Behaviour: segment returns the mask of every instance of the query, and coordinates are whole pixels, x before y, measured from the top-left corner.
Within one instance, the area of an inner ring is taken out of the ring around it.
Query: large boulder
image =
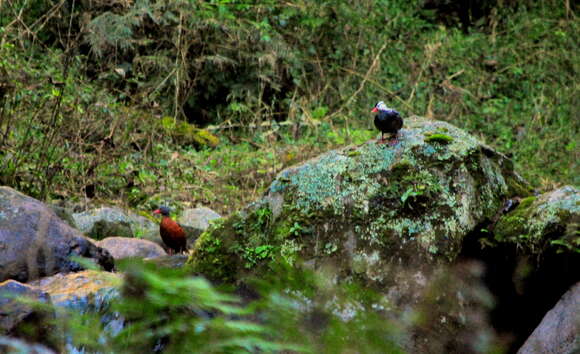
[[[580,282],[578,282],[568,291],[564,294],[560,300],[545,316],[538,327],[536,328],[518,352],[518,354],[531,354],[542,353],[565,354],[580,353]]]
[[[266,270],[269,262],[281,260],[293,265],[300,258],[309,267],[334,266],[342,279],[356,278],[381,288],[388,288],[399,283],[396,269],[401,266],[428,273],[434,264],[452,262],[461,250],[463,237],[483,221],[493,219],[507,197],[529,193],[527,184],[514,171],[510,160],[462,130],[447,123],[415,117],[406,121],[406,128],[401,130],[398,144],[391,146],[373,140],[359,146],[350,146],[329,152],[299,165],[282,171],[271,184],[264,197],[244,210],[216,223],[200,236],[194,247],[189,263],[196,271],[217,280],[232,281]]]
[[[518,247],[526,249],[532,253],[540,253],[547,248],[558,248],[562,251],[580,252],[580,238],[577,233],[580,223],[580,191],[572,186],[565,186],[538,196],[532,196],[522,199],[516,209],[500,217],[494,229],[495,241],[511,243],[517,243]]]
[[[258,278],[271,272],[279,262],[324,271],[333,283],[352,281],[377,290],[385,297],[391,317],[403,322],[409,314],[432,317],[429,325],[410,328],[411,338],[403,345],[411,352],[481,352],[476,343],[481,339],[491,347],[493,332],[484,316],[492,304],[490,299],[481,302],[480,280],[466,281],[459,277],[446,277],[448,265],[456,260],[462,249],[464,237],[478,227],[495,218],[505,201],[515,195],[527,196],[531,192],[526,182],[514,172],[512,161],[462,130],[447,123],[415,117],[405,121],[405,128],[400,131],[399,142],[393,146],[373,140],[359,146],[351,146],[331,151],[279,173],[263,197],[229,218],[218,220],[199,237],[192,250],[188,263],[194,271],[217,281],[245,285],[248,278]]]
[[[65,223],[48,207],[40,201],[24,195],[8,187],[0,187],[0,280],[13,279],[23,282],[56,273],[80,271],[84,268],[75,261],[73,257],[82,257],[90,259],[107,270],[111,270],[114,266],[113,259],[107,251],[96,246],[82,234]]]
[[[112,255],[115,260],[126,258],[148,258],[166,256],[167,254],[163,248],[156,243],[147,240],[141,239],[122,237],[109,237],[95,243],[96,245],[108,251]]]
[[[145,217],[117,207],[102,207],[72,214],[72,217],[78,229],[87,235],[94,239],[100,240],[110,236],[133,237],[140,237],[152,240],[159,238],[159,228],[157,224]]]

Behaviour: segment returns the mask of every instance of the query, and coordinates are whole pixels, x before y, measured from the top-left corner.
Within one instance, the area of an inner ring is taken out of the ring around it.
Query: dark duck
[[[176,253],[180,253],[186,251],[186,244],[187,242],[186,235],[182,227],[175,221],[170,217],[170,209],[164,205],[160,207],[152,213],[157,214],[162,214],[162,219],[160,225],[160,235],[164,243],[169,249],[170,254]]]
[[[387,133],[391,135],[391,139],[388,145],[393,145],[398,142],[397,138],[398,132],[403,126],[403,120],[399,112],[394,109],[388,108],[384,102],[380,101],[374,107],[371,112],[376,114],[374,120],[374,124],[377,129],[381,132],[381,136],[380,143],[385,143],[384,134]]]

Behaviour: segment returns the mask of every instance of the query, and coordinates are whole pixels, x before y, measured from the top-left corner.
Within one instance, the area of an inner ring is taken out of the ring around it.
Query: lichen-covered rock
[[[580,191],[572,186],[566,186],[536,197],[532,196],[523,199],[515,210],[500,217],[494,229],[495,240],[501,242],[516,242],[520,248],[524,248],[533,253],[540,253],[547,247],[555,247],[570,251],[580,252],[580,237],[578,233],[580,222]]]
[[[61,272],[79,271],[84,269],[73,257],[85,257],[93,260],[107,270],[111,270],[114,265],[113,257],[106,251],[96,246],[77,230],[72,228],[60,219],[49,207],[37,200],[24,195],[8,187],[0,187],[0,280],[13,279],[23,282],[41,277]]]
[[[57,274],[50,277],[42,278],[30,284],[49,295],[52,303],[56,306],[78,311],[82,313],[89,311],[102,311],[108,308],[112,300],[119,296],[119,289],[122,283],[122,278],[119,274],[89,270],[83,272],[64,274]]]
[[[126,258],[145,258],[158,257],[167,255],[164,249],[156,243],[147,240],[141,239],[122,237],[109,237],[95,243],[96,245],[104,249],[108,250],[115,260]]]
[[[570,290],[565,293],[553,309],[549,311],[538,326],[519,350],[517,354],[555,353],[553,354],[571,354],[580,352],[580,282],[574,285]]]
[[[56,308],[61,308],[76,314],[95,313],[100,314],[100,321],[104,329],[113,335],[118,334],[123,328],[125,323],[125,319],[115,312],[111,311],[110,306],[120,295],[120,288],[122,284],[122,278],[119,274],[90,270],[81,272],[66,274],[59,274],[38,280],[31,284],[50,296],[51,301]],[[66,337],[65,352],[70,353],[81,353],[85,350],[79,350],[73,346],[71,337]]]
[[[455,259],[461,249],[463,237],[478,224],[493,217],[508,196],[529,194],[528,186],[513,170],[512,161],[465,132],[447,123],[415,117],[406,120],[406,128],[401,131],[398,145],[391,146],[373,141],[328,152],[304,163],[281,172],[272,183],[264,197],[244,210],[216,223],[199,237],[188,263],[197,271],[213,279],[232,281],[264,270],[270,262],[283,260],[292,265],[300,258],[305,264],[316,268],[326,265],[336,267],[343,278],[357,278],[380,287],[392,285],[396,276],[395,268],[399,266],[412,267],[428,272],[432,265],[441,262],[445,263]]]
[[[183,254],[175,254],[173,255],[168,255],[152,258],[145,259],[144,261],[147,265],[147,263],[154,264],[158,268],[163,268],[178,269],[183,267],[187,263],[188,256]]]

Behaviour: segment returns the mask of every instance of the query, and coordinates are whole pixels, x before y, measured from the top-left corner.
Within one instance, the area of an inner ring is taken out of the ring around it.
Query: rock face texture
[[[528,194],[528,186],[513,170],[511,161],[465,132],[447,123],[414,117],[406,120],[406,128],[401,130],[398,145],[390,146],[373,141],[332,151],[294,167],[282,171],[272,183],[265,196],[246,209],[218,223],[200,236],[189,262],[195,270],[211,278],[230,281],[249,273],[256,273],[274,259],[293,264],[299,259],[316,268],[327,265],[335,266],[343,279],[356,278],[379,287],[387,287],[393,284],[397,276],[394,270],[401,265],[427,271],[435,264],[453,261],[461,249],[463,237],[483,220],[492,219],[508,196]]]
[[[95,243],[96,245],[108,251],[112,255],[115,260],[126,258],[147,258],[158,257],[167,255],[164,249],[156,243],[147,240],[123,237],[109,237]]]
[[[521,247],[526,247],[531,253],[539,253],[546,247],[562,248],[563,251],[580,251],[580,237],[578,237],[578,230],[580,223],[580,191],[572,186],[565,186],[553,191],[545,193],[537,197],[531,196],[522,200],[516,209],[500,218],[497,223],[494,230],[496,241],[517,243]]]
[[[107,270],[111,270],[114,265],[113,257],[106,251],[96,246],[78,231],[72,228],[64,222],[49,208],[38,200],[26,196],[8,187],[0,187],[0,280],[13,279],[24,282],[41,277],[61,272],[73,272],[83,270],[82,266],[70,257],[85,257],[93,260]]]
[[[559,302],[548,312],[539,325],[520,349],[517,354],[534,354],[538,353],[569,354],[580,352],[580,281],[563,295]]]
[[[112,236],[131,237],[144,237],[148,239],[158,237],[158,225],[143,216],[132,213],[116,207],[100,207],[100,208],[88,210],[81,213],[74,213],[72,217],[78,229],[92,238],[99,240]]]
[[[507,198],[531,193],[526,183],[514,171],[511,161],[465,132],[447,123],[413,117],[400,132],[399,143],[391,147],[373,140],[359,146],[352,146],[332,151],[281,172],[272,183],[263,197],[242,211],[216,222],[201,235],[193,247],[188,263],[194,271],[216,280],[243,284],[246,277],[259,277],[276,270],[276,264],[283,263],[324,271],[333,284],[352,281],[379,291],[388,303],[390,316],[404,322],[405,313],[429,314],[428,324],[409,328],[410,339],[403,347],[410,352],[479,352],[491,349],[494,334],[485,315],[494,303],[479,279],[484,271],[460,271],[459,275],[446,277],[448,265],[456,259],[462,249],[464,237],[478,226],[494,218]]]
[[[178,221],[182,226],[186,226],[196,230],[199,234],[206,230],[210,226],[210,221],[218,219],[223,217],[211,209],[206,207],[199,207],[197,208],[184,210],[178,220]]]
[[[35,281],[31,285],[48,295],[53,305],[58,308],[62,308],[76,314],[97,313],[100,315],[100,322],[108,333],[112,335],[118,334],[124,326],[125,320],[110,308],[112,303],[120,296],[120,288],[122,284],[122,278],[119,274],[90,270],[80,272],[65,274],[58,274]],[[62,352],[71,353],[78,353],[85,351],[81,348],[76,348],[72,345],[70,337],[67,337]]]
[[[122,285],[121,276],[115,273],[109,273],[90,270],[80,272],[67,274],[58,274],[35,281],[31,284],[41,291],[46,293],[50,298],[52,303],[56,306],[76,310],[82,313],[89,311],[102,311],[106,309],[114,298],[119,296],[119,287]]]

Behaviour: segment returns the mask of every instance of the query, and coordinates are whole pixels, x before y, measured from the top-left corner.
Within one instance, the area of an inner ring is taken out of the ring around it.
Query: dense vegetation
[[[446,1],[298,1],[290,2],[264,1],[256,4],[234,1],[57,1],[3,1],[0,17],[0,182],[41,198],[112,200],[146,210],[161,200],[183,206],[205,204],[227,214],[260,194],[273,176],[284,167],[335,146],[365,141],[375,135],[368,111],[379,98],[408,115],[415,114],[445,120],[467,129],[514,158],[523,174],[538,188],[564,183],[578,184],[577,108],[578,26],[574,5],[559,1],[475,2],[463,10]]]
[[[379,99],[408,116],[419,115],[446,121],[466,129],[514,159],[521,173],[538,189],[580,182],[578,135],[579,60],[577,6],[568,1],[474,1],[464,8],[446,0],[337,1],[295,0],[287,1],[189,0],[46,1],[0,0],[0,182],[40,199],[122,204],[146,211],[162,202],[180,208],[203,204],[227,215],[260,195],[280,170],[329,149],[351,143],[361,143],[377,135],[368,112]],[[133,319],[134,294],[128,293],[115,309],[134,321],[119,336],[103,342],[100,329],[94,337],[82,337],[101,325],[94,318],[80,319],[78,344],[106,351],[138,351],[168,337],[176,353],[195,344],[210,351],[285,350],[320,352],[321,348],[344,350],[366,347],[368,351],[397,350],[389,339],[377,343],[375,334],[384,339],[395,335],[391,327],[375,326],[372,312],[363,312],[348,325],[330,315],[328,309],[314,309],[310,315],[324,317],[330,324],[324,333],[294,312],[300,297],[272,286],[262,293],[262,301],[246,309],[237,298],[217,292],[202,279],[139,270],[135,272],[147,291],[139,303],[152,310]],[[362,294],[298,274],[289,275],[309,298],[336,296],[346,303]],[[227,316],[189,317],[192,310]],[[262,315],[260,327],[246,319]],[[200,292],[198,298],[170,296]],[[146,339],[138,333],[148,327]]]

